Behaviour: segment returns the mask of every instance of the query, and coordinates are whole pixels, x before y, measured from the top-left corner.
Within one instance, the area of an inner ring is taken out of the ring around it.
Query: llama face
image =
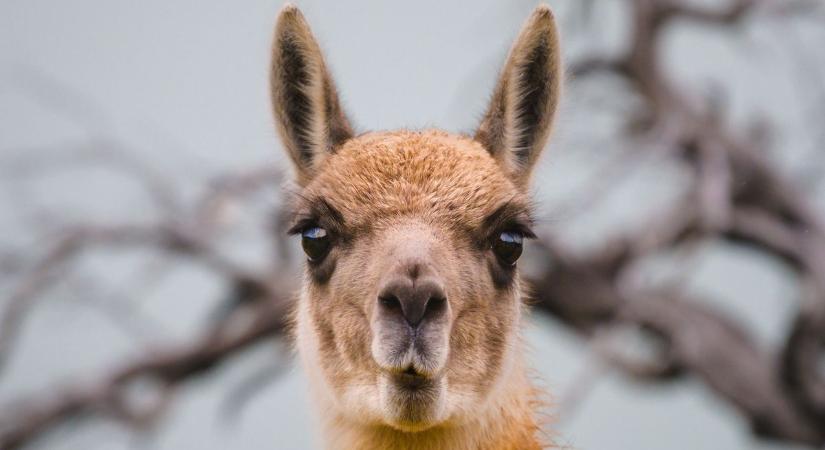
[[[554,22],[548,8],[539,7],[528,22],[511,51],[482,123],[473,138],[439,131],[403,131],[368,133],[355,137],[338,101],[335,88],[317,44],[302,16],[294,7],[286,7],[279,16],[273,50],[272,99],[279,132],[297,173],[292,232],[300,237],[307,256],[306,275],[296,315],[296,342],[316,393],[333,411],[328,417],[369,426],[387,426],[411,433],[461,423],[488,407],[513,366],[522,303],[516,265],[525,238],[532,237],[527,186],[530,172],[548,136],[558,97],[560,65]]]
[[[506,175],[493,157],[479,144],[467,138],[430,131],[367,134],[346,143],[320,167],[317,175],[302,191],[296,205],[294,232],[303,234],[302,240],[308,249],[307,278],[302,300],[306,322],[301,330],[316,336],[310,349],[333,395],[360,419],[366,418],[407,430],[415,430],[462,417],[480,406],[507,368],[520,310],[520,295],[515,263],[524,237],[530,236],[530,217],[525,196]]]

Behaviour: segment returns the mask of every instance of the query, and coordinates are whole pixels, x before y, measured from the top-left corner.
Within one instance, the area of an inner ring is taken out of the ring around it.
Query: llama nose
[[[433,277],[424,277],[420,278],[408,276],[399,276],[391,279],[381,290],[378,297],[378,304],[383,313],[391,315],[400,315],[413,328],[417,328],[421,323],[437,319],[445,314],[447,309],[446,298],[442,284],[439,280]]]

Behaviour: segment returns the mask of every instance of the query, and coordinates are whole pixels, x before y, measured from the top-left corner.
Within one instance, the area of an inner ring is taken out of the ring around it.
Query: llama
[[[295,169],[296,184],[290,233],[299,235],[307,257],[304,280],[293,318],[294,338],[320,417],[325,443],[329,449],[498,449],[528,450],[546,447],[538,418],[539,394],[528,376],[519,329],[524,311],[523,287],[515,267],[525,239],[532,238],[529,176],[549,136],[560,94],[561,66],[559,44],[553,15],[547,6],[539,6],[530,16],[509,54],[481,123],[472,137],[437,130],[354,133],[338,99],[336,89],[319,47],[299,9],[287,4],[277,18],[272,57],[271,94],[278,133]]]

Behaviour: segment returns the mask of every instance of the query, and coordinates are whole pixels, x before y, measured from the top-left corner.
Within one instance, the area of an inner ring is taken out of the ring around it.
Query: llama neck
[[[333,413],[324,418],[327,447],[336,450],[350,449],[371,450],[428,450],[432,449],[455,450],[538,450],[546,447],[540,443],[540,425],[535,416],[538,405],[538,397],[536,389],[530,383],[523,368],[519,367],[511,373],[501,387],[495,398],[491,399],[486,408],[470,421],[459,425],[438,427],[417,433],[406,433],[381,425],[369,425],[354,423]]]

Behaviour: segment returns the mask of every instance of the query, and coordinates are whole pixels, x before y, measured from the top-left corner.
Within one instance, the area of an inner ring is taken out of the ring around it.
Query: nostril
[[[395,295],[391,294],[379,296],[379,303],[384,307],[389,310],[400,310],[402,309],[400,301]]]
[[[440,316],[446,308],[447,303],[445,298],[442,296],[434,296],[429,299],[426,305],[425,316],[429,318],[434,318]]]

